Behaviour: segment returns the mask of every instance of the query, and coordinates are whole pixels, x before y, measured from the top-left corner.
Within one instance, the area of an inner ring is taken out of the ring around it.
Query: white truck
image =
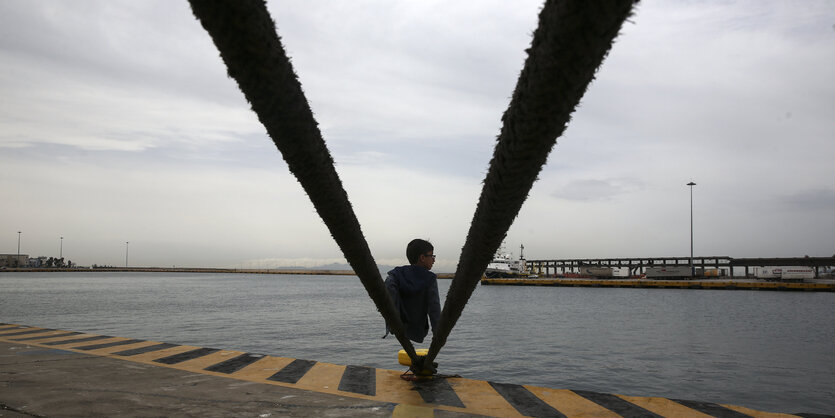
[[[813,268],[809,267],[786,267],[782,269],[781,280],[784,281],[802,281],[805,279],[813,279],[815,276],[815,272]]]
[[[784,267],[760,267],[757,271],[756,277],[760,279],[774,279],[784,281],[802,281],[805,279],[813,279],[815,276],[815,272],[813,268],[809,267],[802,267],[794,266]]]
[[[692,270],[690,266],[664,266],[662,267],[648,267],[645,274],[646,278],[668,278],[673,279],[692,278]]]
[[[756,277],[759,279],[780,279],[782,275],[782,268],[778,267],[759,267],[756,272]]]
[[[580,266],[579,270],[580,274],[595,277],[612,277],[614,274],[613,268],[609,267],[587,266]]]

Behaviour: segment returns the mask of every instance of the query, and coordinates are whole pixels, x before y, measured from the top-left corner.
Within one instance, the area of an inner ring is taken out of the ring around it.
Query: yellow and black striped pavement
[[[461,378],[440,378],[419,382],[406,381],[400,378],[402,372],[361,366],[348,366],[252,353],[124,338],[12,324],[0,324],[0,340],[99,356],[252,382],[269,384],[394,404],[393,415],[407,410],[409,416],[432,416],[434,412],[448,411],[491,416],[573,417],[578,416],[613,417],[677,417],[681,416],[704,417],[762,417],[797,416],[758,411],[739,406],[652,397],[639,397],[491,382]]]

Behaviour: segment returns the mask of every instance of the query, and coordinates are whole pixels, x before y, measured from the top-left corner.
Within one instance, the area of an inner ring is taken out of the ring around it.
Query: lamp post
[[[62,259],[63,259],[62,251],[63,245],[63,238],[61,235],[60,240],[59,258]]]
[[[17,248],[16,267],[20,268],[20,249],[21,235],[21,231],[18,231],[18,243]]]
[[[129,242],[126,241],[126,256],[125,266],[127,269],[128,265],[128,261],[129,247]]]
[[[691,181],[687,185],[690,189],[690,259],[691,273],[691,277],[695,277],[695,268],[693,262],[693,252],[694,254],[693,247],[693,187],[697,184]]]

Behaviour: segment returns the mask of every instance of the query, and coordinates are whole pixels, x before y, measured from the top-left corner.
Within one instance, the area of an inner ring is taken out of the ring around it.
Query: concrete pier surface
[[[243,381],[97,356],[52,348],[48,349],[20,343],[0,342],[0,417],[42,417],[65,416],[89,417],[164,416],[234,417],[323,416],[391,416],[395,405],[387,403],[320,393],[280,386]]]
[[[11,324],[0,324],[0,417],[32,417],[82,416],[88,417],[175,416],[223,417],[336,416],[455,417],[476,416],[569,416],[631,417],[678,416],[761,417],[798,416],[763,412],[739,406],[651,397],[639,397],[481,381],[462,378],[440,378],[417,382],[401,379],[401,371],[378,369],[361,366],[347,366],[228,350],[189,346]]]

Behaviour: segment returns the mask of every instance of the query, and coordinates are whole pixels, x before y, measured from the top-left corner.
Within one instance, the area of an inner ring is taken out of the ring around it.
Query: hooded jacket
[[[385,282],[388,291],[394,302],[404,326],[406,336],[413,341],[421,343],[428,333],[430,320],[433,334],[440,317],[440,306],[436,275],[424,267],[416,265],[399,266],[388,272]]]

